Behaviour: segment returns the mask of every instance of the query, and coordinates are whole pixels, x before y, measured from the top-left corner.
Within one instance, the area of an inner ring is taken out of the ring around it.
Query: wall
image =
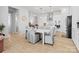
[[[18,18],[18,24],[20,24],[18,25],[19,26],[19,32],[24,32],[27,26],[27,27],[30,20],[32,22],[33,19],[33,23],[36,23],[36,21],[34,19],[36,19],[34,17],[37,16],[37,21],[38,21],[39,26],[43,26],[43,23],[48,23],[48,21],[47,21],[47,14],[39,14],[39,15],[32,12],[27,11],[26,9],[23,8],[23,7],[18,7],[18,6],[13,8],[14,8],[18,9],[18,12],[19,14],[18,15],[19,15],[19,18]],[[54,13],[54,15],[53,15],[53,20],[54,20],[52,23],[55,23],[55,21],[57,21],[60,20],[60,25],[61,25],[60,31],[66,33],[66,17],[67,17],[67,15],[70,15],[71,12],[70,12],[70,8],[63,9],[63,11],[62,12]],[[22,22],[22,16],[25,16],[26,17],[26,21]],[[62,25],[63,24],[63,25]],[[20,25],[20,26],[19,25]]]
[[[21,33],[25,33],[26,27],[28,27],[29,19],[29,11],[28,11],[22,7],[18,6],[12,6],[12,7],[17,9],[18,11],[16,15],[16,26],[18,27],[18,31]]]
[[[10,22],[10,28],[9,26],[10,30],[10,33],[12,33],[16,32],[16,15],[17,11],[16,13],[17,9],[10,7],[8,7],[9,12],[8,13],[9,19],[8,19]]]
[[[16,20],[15,13],[11,13],[11,19],[10,20],[11,24],[9,25],[11,25],[10,29],[10,33],[16,32]]]
[[[25,31],[25,27],[28,26],[28,23],[31,22],[34,24],[38,21],[39,26],[43,26],[43,23],[50,23],[50,22],[47,21],[47,14],[35,14],[36,13],[30,12],[25,9],[23,7],[14,7],[17,8],[19,10],[19,16],[21,17],[17,19],[21,19],[22,16],[26,16],[27,17],[27,21],[25,21],[25,23],[22,23],[22,21],[19,22],[20,25],[21,25],[19,28],[21,32],[24,32]],[[55,23],[55,21],[57,21],[60,20],[60,26],[61,26],[60,30],[58,31],[66,33],[66,19],[68,15],[71,15],[71,12],[70,12],[70,7],[69,8],[63,9],[61,10],[61,12],[54,13],[54,15],[53,15],[53,21],[51,23]],[[37,16],[37,21],[35,19],[34,17]],[[25,24],[24,26],[23,24]],[[62,24],[64,24],[62,25]],[[23,26],[21,27],[21,26]],[[22,28],[23,28],[23,29]]]
[[[29,22],[32,22],[30,23],[34,25],[38,23],[38,15],[37,14],[30,11],[29,14]]]
[[[43,23],[47,23],[47,14],[39,14],[38,17],[38,24],[40,27],[43,26]]]
[[[4,24],[5,26],[5,28],[3,32],[7,35],[9,31],[8,28],[8,7],[6,6],[0,6],[0,23]]]
[[[56,20],[57,24],[61,25],[60,26],[59,31],[62,32],[66,33],[66,16],[65,16],[61,14],[59,15],[54,15],[54,23]],[[63,24],[63,25],[62,26],[62,24]]]
[[[55,23],[56,21],[58,25],[58,21],[60,21],[60,26],[61,26],[59,30],[61,32],[67,33],[66,32],[66,19],[67,17],[66,12],[64,13],[54,14],[53,17],[53,21],[48,21],[47,14],[42,14],[37,16],[40,16],[38,18],[38,22],[40,26],[43,26],[43,23],[51,24],[55,25]],[[63,24],[63,25],[62,26],[62,24]]]
[[[29,11],[23,7],[19,6],[12,6],[12,7],[17,9],[18,11],[16,15],[17,20],[16,18],[17,23],[16,21],[16,27],[17,25],[20,33],[25,33],[26,28],[29,26],[29,22],[31,22],[34,24],[37,23],[38,16],[37,15],[37,14],[30,11]],[[34,22],[32,22],[32,21],[33,21]]]
[[[79,7],[77,6],[75,6],[71,8],[72,10],[71,9],[72,13],[72,38],[75,44],[79,51],[79,28],[77,28],[77,22],[79,22]]]

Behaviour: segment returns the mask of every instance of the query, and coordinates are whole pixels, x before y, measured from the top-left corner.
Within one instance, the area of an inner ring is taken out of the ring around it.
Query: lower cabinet
[[[3,43],[3,39],[1,40],[0,38],[0,52],[4,51],[3,50],[3,46],[4,48]]]

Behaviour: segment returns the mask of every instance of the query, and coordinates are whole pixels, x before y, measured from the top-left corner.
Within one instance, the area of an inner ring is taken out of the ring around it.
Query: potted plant
[[[0,32],[2,32],[5,27],[2,23],[0,26]]]
[[[3,41],[4,37],[2,36],[6,36],[1,32],[4,30],[5,27],[2,23],[0,26],[0,52],[4,51],[3,50],[3,42],[4,40]]]
[[[5,35],[1,32],[4,30],[5,27],[2,23],[0,26],[0,35],[4,35],[3,36]]]

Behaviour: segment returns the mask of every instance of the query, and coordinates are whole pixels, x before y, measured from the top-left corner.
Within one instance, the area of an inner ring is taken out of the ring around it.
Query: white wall
[[[75,6],[71,8],[72,10],[72,38],[77,48],[79,49],[79,28],[77,28],[77,22],[79,22],[79,7],[77,6]]]
[[[22,7],[18,6],[12,6],[12,7],[17,9],[18,10],[18,14],[16,15],[17,19],[16,25],[18,26],[18,29],[20,33],[25,33],[26,27],[28,26],[29,20],[29,11],[28,11]]]
[[[37,16],[39,18],[37,18],[39,26],[43,26],[44,25],[42,24],[47,22],[48,24],[47,18],[47,14],[39,14],[39,15],[32,12],[27,11],[27,10],[22,7],[13,7],[17,9],[18,9],[19,13],[19,18],[18,19],[19,25],[22,25],[20,26],[19,27],[20,32],[24,32],[26,28],[26,26],[28,26],[29,21],[35,20],[34,19],[34,17]],[[69,8],[65,9],[62,10],[64,11],[57,13],[56,12],[53,16],[53,21],[56,21],[60,20],[60,24],[61,26],[60,31],[66,33],[66,19],[67,15],[70,15],[71,13]],[[24,16],[27,17],[26,21],[25,22],[24,24],[21,20],[23,19],[20,17]],[[34,21],[33,23],[35,23]],[[55,22],[51,22],[53,23]],[[62,24],[63,24],[63,25],[62,26]]]
[[[39,14],[38,17],[38,24],[40,27],[43,26],[43,23],[47,23],[47,14]]]
[[[58,25],[59,23],[60,27],[59,31],[62,32],[66,33],[66,17],[61,14],[59,15],[54,15],[54,23],[56,21]],[[61,21],[60,22],[60,23],[57,22]],[[63,25],[62,26],[62,24],[63,24]]]
[[[15,13],[11,13],[11,19],[10,20],[11,24],[9,25],[11,25],[10,30],[11,33],[16,32],[16,15],[15,17],[16,14]]]
[[[29,12],[29,23],[30,21],[32,25],[33,23],[33,25],[38,23],[38,15],[37,14],[30,11]]]
[[[17,9],[18,10],[18,14],[16,15],[17,19],[17,22],[16,23],[18,24],[18,28],[20,33],[25,33],[25,31],[29,24],[28,23],[32,21],[33,21],[34,25],[37,21],[36,20],[36,16],[38,20],[38,18],[37,14],[32,12],[28,10],[23,7],[17,6],[12,6],[12,7]],[[24,19],[26,20],[23,20]]]
[[[8,7],[6,6],[0,6],[0,23],[4,24],[5,26],[5,28],[3,32],[7,35],[9,31],[8,28]]]
[[[28,19],[28,14],[27,10],[20,9],[18,10],[19,12],[19,16],[18,20],[19,32],[25,33],[26,27],[28,26],[29,18]],[[23,21],[23,17],[25,17],[25,19]]]
[[[42,14],[38,15],[39,17],[38,18],[38,22],[40,26],[43,26],[43,23],[51,24],[50,23],[55,25],[55,21],[56,21],[58,25],[58,21],[60,21],[60,26],[61,26],[59,30],[61,32],[67,33],[66,32],[66,22],[67,18],[66,20],[68,13],[66,12],[62,12],[64,13],[54,14],[53,17],[53,21],[50,21],[49,23],[47,16],[47,14]],[[62,26],[62,24],[63,24],[63,25]]]

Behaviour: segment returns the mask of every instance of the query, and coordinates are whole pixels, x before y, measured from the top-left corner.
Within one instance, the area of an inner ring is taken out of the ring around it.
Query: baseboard
[[[77,52],[79,52],[79,49],[73,39],[72,40],[72,41],[76,48]]]

